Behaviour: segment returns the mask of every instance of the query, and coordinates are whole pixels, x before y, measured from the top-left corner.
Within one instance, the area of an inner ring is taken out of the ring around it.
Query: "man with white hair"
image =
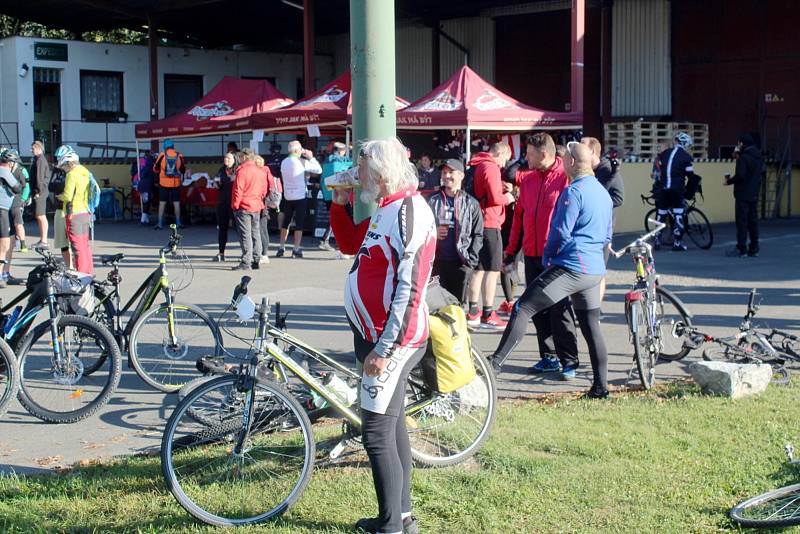
[[[320,165],[310,150],[304,149],[299,141],[295,140],[289,143],[288,148],[289,155],[281,162],[281,176],[283,183],[284,206],[282,206],[282,216],[280,232],[280,245],[275,257],[283,257],[285,253],[285,244],[288,237],[290,223],[294,217],[295,225],[292,257],[303,258],[301,246],[302,236],[307,210],[307,203],[306,194],[307,190],[306,173],[321,174],[322,170]]]
[[[428,310],[425,299],[436,248],[436,232],[433,213],[417,190],[418,180],[415,166],[409,161],[405,147],[395,138],[364,142],[358,162],[361,201],[379,203],[371,218],[356,225],[346,207],[349,191],[334,190],[331,220],[334,234],[342,252],[357,255],[345,282],[345,309],[353,332],[356,358],[364,364],[361,391],[362,437],[371,464],[378,503],[378,517],[360,519],[355,526],[371,533],[417,533],[416,519],[411,515],[410,488],[412,461],[404,414],[405,384],[410,372],[423,357],[428,339]]]

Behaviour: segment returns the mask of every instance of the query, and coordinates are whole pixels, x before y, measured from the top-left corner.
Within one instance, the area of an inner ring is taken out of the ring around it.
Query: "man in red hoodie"
[[[542,263],[544,247],[548,237],[552,217],[560,194],[570,184],[561,158],[556,155],[555,143],[548,133],[538,133],[527,138],[526,158],[529,169],[518,172],[517,181],[520,185],[520,193],[516,205],[509,243],[505,251],[504,264],[512,264],[521,246],[524,254],[526,285],[530,285],[545,269]],[[536,329],[541,361],[532,367],[531,372],[540,373],[561,371],[561,378],[567,380],[573,378],[578,364],[577,340],[572,309],[567,298],[551,308],[534,315],[533,320]]]
[[[249,270],[253,268],[258,269],[262,250],[260,230],[260,215],[265,206],[264,199],[268,192],[268,187],[263,170],[257,167],[255,163],[256,154],[250,149],[243,149],[242,154],[242,162],[236,172],[236,177],[233,184],[231,207],[234,212],[234,217],[242,248],[241,263],[231,269],[236,270]]]
[[[500,142],[492,145],[489,152],[480,152],[470,160],[469,166],[474,168],[473,189],[475,198],[479,201],[484,220],[484,239],[479,259],[479,263],[470,283],[468,300],[469,306],[467,321],[469,326],[502,331],[507,323],[499,318],[494,310],[494,303],[496,288],[502,265],[502,242],[500,230],[505,218],[505,206],[515,201],[511,192],[511,184],[504,184],[501,178],[501,172],[512,155],[508,144]],[[482,311],[478,308],[482,294]]]

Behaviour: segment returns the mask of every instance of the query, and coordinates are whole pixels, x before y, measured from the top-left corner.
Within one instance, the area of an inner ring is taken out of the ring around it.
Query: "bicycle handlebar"
[[[641,194],[641,199],[644,204],[653,205],[655,205],[655,200],[653,196],[653,195],[648,196],[644,194]]]
[[[250,276],[243,276],[239,284],[235,288],[233,294],[232,301],[234,304],[238,303],[240,297],[247,294],[247,287],[252,279]]]
[[[614,251],[611,247],[611,252],[616,258],[620,258],[628,252],[630,248],[640,243],[644,243],[659,233],[662,229],[666,227],[665,223],[652,219],[647,220],[653,224],[654,224],[654,229],[646,234],[641,236],[618,251]]]

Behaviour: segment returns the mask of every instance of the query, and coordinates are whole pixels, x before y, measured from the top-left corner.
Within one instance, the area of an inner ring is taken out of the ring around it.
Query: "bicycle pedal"
[[[334,460],[338,459],[347,447],[347,439],[343,439],[329,452],[328,456],[330,460]]]

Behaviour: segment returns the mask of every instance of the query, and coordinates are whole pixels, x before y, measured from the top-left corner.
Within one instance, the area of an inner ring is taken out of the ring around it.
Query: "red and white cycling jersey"
[[[434,217],[423,197],[414,190],[408,189],[382,199],[378,208],[371,218],[356,226],[344,206],[333,204],[331,212],[331,223],[341,252],[356,255],[345,285],[345,307],[348,318],[367,342],[376,343],[375,352],[385,357],[391,357],[397,348],[419,348],[428,341],[428,311],[425,299],[435,253],[436,239]]]

